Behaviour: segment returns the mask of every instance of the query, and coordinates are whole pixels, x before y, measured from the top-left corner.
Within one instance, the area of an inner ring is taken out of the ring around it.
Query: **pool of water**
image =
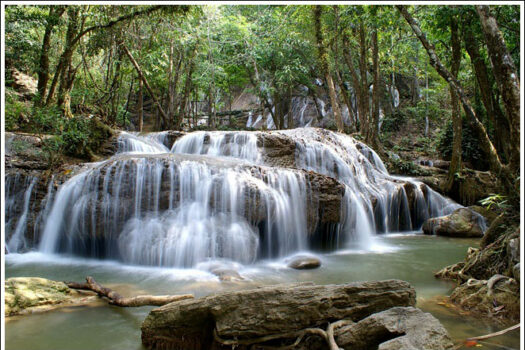
[[[298,271],[287,268],[283,260],[275,261],[263,261],[251,266],[239,266],[239,272],[247,280],[240,282],[220,282],[217,277],[201,269],[173,269],[123,265],[115,262],[53,256],[36,253],[6,255],[6,278],[20,276],[35,276],[64,281],[83,281],[86,276],[93,276],[98,282],[114,289],[126,296],[141,294],[174,294],[193,293],[197,297],[223,291],[252,288],[269,284],[311,281],[320,284],[337,284],[356,281],[390,279],[401,279],[410,282],[417,291],[417,306],[437,317],[446,327],[454,341],[493,332],[506,327],[472,316],[459,314],[456,310],[439,304],[438,296],[448,295],[453,287],[452,283],[435,279],[433,273],[443,267],[463,259],[469,246],[478,246],[477,241],[466,239],[453,239],[415,234],[397,234],[378,237],[371,248],[366,250],[355,248],[328,254],[319,254],[323,264],[319,269]],[[12,350],[109,349],[142,349],[140,338],[140,324],[153,307],[121,308],[101,303],[90,306],[64,308],[51,312],[11,318],[6,321],[6,349]],[[490,339],[482,344],[484,349],[520,349],[519,329],[498,337]]]

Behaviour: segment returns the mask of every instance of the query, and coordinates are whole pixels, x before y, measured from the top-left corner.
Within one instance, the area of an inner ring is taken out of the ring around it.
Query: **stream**
[[[336,284],[366,280],[401,279],[410,282],[416,289],[418,306],[439,318],[454,340],[490,333],[501,327],[474,317],[461,314],[436,298],[448,294],[454,284],[435,279],[432,274],[443,267],[464,259],[468,247],[477,245],[476,241],[422,235],[420,229],[425,220],[450,213],[461,206],[414,179],[390,175],[378,155],[365,145],[349,136],[314,128],[300,128],[276,132],[190,132],[170,144],[167,133],[136,134],[123,132],[118,139],[118,152],[108,159],[88,164],[54,190],[51,182],[44,185],[41,203],[33,201],[38,174],[24,178],[16,174],[6,179],[6,241],[9,252],[6,256],[6,277],[35,276],[64,281],[83,281],[87,275],[126,296],[141,294],[193,294],[198,297],[220,292],[280,283],[311,281],[320,284]],[[140,324],[152,307],[120,308],[100,303],[94,305],[59,309],[53,312],[10,318],[6,324],[6,344],[9,349],[141,349]],[[317,270],[299,271],[287,268],[286,259],[305,252],[317,254],[323,265]],[[222,263],[236,270],[245,280],[237,282],[222,282],[210,272],[210,264]],[[498,345],[482,344],[487,349],[519,349],[519,337],[516,331],[488,341]]]
[[[417,294],[417,306],[438,318],[448,331],[454,341],[473,336],[486,334],[505,328],[475,316],[461,315],[456,311],[439,304],[435,297],[448,294],[453,286],[450,282],[435,279],[432,273],[440,268],[463,259],[467,248],[477,244],[477,240],[465,239],[454,239],[410,233],[384,235],[378,238],[372,250],[351,249],[319,255],[323,263],[319,269],[298,271],[287,268],[282,260],[262,261],[250,266],[239,266],[239,272],[247,280],[239,282],[220,282],[216,276],[199,269],[177,269],[124,265],[118,262],[49,255],[40,253],[10,254],[6,256],[6,278],[20,276],[36,276],[58,280],[82,281],[87,275],[91,275],[100,283],[116,290],[126,296],[141,294],[175,294],[194,293],[196,297],[226,291],[272,284],[311,281],[321,284],[334,284],[356,281],[398,278],[408,281],[415,287]],[[51,312],[11,318],[6,322],[6,348],[13,350],[31,349],[35,350],[54,349],[143,349],[140,340],[140,325],[152,307],[126,308],[111,306],[103,302],[97,305],[62,308]],[[519,329],[487,341],[496,345],[483,344],[484,349],[520,349]]]

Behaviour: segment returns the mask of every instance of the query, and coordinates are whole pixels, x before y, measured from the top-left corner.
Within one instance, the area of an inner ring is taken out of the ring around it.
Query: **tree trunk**
[[[404,5],[396,5],[396,6],[408,23],[425,48],[429,56],[431,64],[436,70],[449,84],[457,94],[461,102],[466,113],[477,133],[480,141],[480,146],[484,151],[487,157],[491,171],[500,179],[505,193],[511,196],[514,201],[516,193],[515,177],[506,166],[503,165],[494,146],[489,138],[485,128],[477,117],[475,112],[471,105],[467,96],[461,85],[443,65],[436,54],[434,46],[430,44],[425,35],[421,30],[418,24],[410,14]]]
[[[193,295],[189,294],[183,295],[169,295],[163,296],[143,295],[127,298],[112,290],[110,288],[104,287],[97,283],[92,277],[88,276],[86,279],[86,283],[64,282],[68,287],[74,289],[89,290],[97,293],[100,297],[104,297],[108,299],[110,304],[122,307],[139,307],[148,305],[151,306],[162,306],[177,301],[189,299],[193,299]]]
[[[372,120],[371,127],[370,136],[368,141],[377,152],[379,152],[381,147],[379,140],[379,119],[380,87],[380,72],[378,52],[378,47],[377,30],[375,29],[372,33],[372,39],[373,81],[372,106]]]
[[[336,72],[336,76],[338,85],[339,85],[342,97],[345,104],[347,106],[349,119],[352,123],[351,128],[354,132],[355,130],[355,122],[354,124],[355,119],[351,104],[347,91],[345,91],[345,88],[344,83],[341,76],[339,72]]]
[[[169,125],[169,119],[168,117],[162,108],[159,101],[156,96],[153,92],[148,82],[136,60],[133,57],[131,53],[126,46],[122,43],[122,48],[132,63],[145,87],[152,98],[157,107],[157,108],[160,113],[162,117],[163,123],[165,127]]]
[[[489,6],[483,5],[477,5],[476,7],[482,26],[488,51],[494,74],[494,76],[500,90],[503,102],[510,127],[510,135],[511,155],[509,161],[509,167],[515,172],[519,174],[520,160],[520,83],[517,71],[512,58],[509,53],[503,36],[498,26],[495,18],[491,15]]]
[[[139,84],[138,91],[137,104],[138,124],[138,128],[139,132],[143,132],[143,82],[141,78],[139,76]]]
[[[352,55],[348,38],[344,37],[343,39],[344,45],[343,55],[345,59],[346,63],[351,75],[354,92],[357,104],[358,118],[356,118],[356,122],[359,121],[361,128],[363,124],[362,120],[364,115],[366,118],[366,111],[364,103],[362,100],[361,85],[359,77],[353,63]],[[357,124],[356,124],[356,129],[360,129]]]
[[[330,99],[333,113],[337,128],[337,131],[344,132],[344,127],[341,114],[340,108],[337,99],[334,83],[331,76],[329,68],[328,60],[328,56],[323,42],[323,38],[321,30],[321,22],[322,6],[318,5],[315,5],[313,11],[315,26],[316,39],[319,53],[319,57],[321,64],[322,70],[328,86]]]
[[[453,139],[452,152],[447,181],[445,188],[445,192],[450,192],[453,188],[458,178],[457,174],[461,174],[462,163],[462,121],[460,107],[457,95],[453,88],[449,87],[451,99],[453,134]],[[452,76],[456,79],[458,75],[461,61],[461,46],[459,36],[457,19],[453,16],[451,19],[451,44],[452,48],[451,71]]]
[[[364,25],[362,20],[359,26],[359,37],[360,49],[359,66],[361,78],[360,77],[361,89],[361,98],[363,106],[362,109],[364,114],[361,117],[361,129],[363,136],[364,134],[365,139],[369,139],[370,127],[370,110],[369,91],[367,75],[367,54],[366,35]]]
[[[178,109],[175,122],[175,129],[179,130],[181,129],[185,111],[188,100],[191,92],[192,80],[192,75],[194,70],[195,64],[195,57],[198,47],[198,43],[196,43],[193,49],[189,60],[185,83],[183,91],[182,96],[181,102]]]
[[[463,32],[463,36],[466,50],[472,63],[481,94],[481,98],[489,119],[495,132],[494,142],[497,150],[505,155],[506,159],[510,159],[510,138],[510,129],[508,120],[501,109],[493,91],[488,77],[488,73],[485,61],[480,54],[478,44],[467,23]]]
[[[38,97],[37,104],[39,105],[43,104],[47,90],[47,86],[49,78],[49,55],[51,39],[51,35],[54,27],[56,26],[59,19],[65,11],[66,7],[62,6],[50,6],[43,39],[39,62],[37,92],[38,90]]]

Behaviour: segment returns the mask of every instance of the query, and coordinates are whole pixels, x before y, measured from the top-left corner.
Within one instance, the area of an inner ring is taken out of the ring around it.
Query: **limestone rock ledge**
[[[182,349],[186,350],[211,349],[249,349],[245,342],[252,339],[286,333],[293,333],[306,328],[318,327],[324,329],[329,324],[342,319],[354,324],[341,328],[334,335],[343,343],[351,344],[354,338],[346,336],[345,328],[349,332],[360,328],[363,322],[374,324],[378,330],[378,338],[370,339],[370,344],[379,344],[389,340],[394,344],[404,345],[396,348],[443,349],[450,349],[452,345],[444,328],[432,316],[410,306],[415,306],[415,290],[406,282],[398,280],[387,280],[370,282],[357,282],[339,285],[316,285],[309,283],[277,285],[213,295],[202,298],[171,303],[152,310],[142,324],[142,342],[149,349]],[[326,349],[328,344],[321,342],[319,337],[315,335],[304,338],[296,349]],[[296,339],[274,340],[264,345],[281,345],[293,343]],[[416,326],[424,317],[426,326],[417,331]],[[240,341],[240,343],[227,345],[220,344],[224,341]],[[386,328],[389,336],[382,338],[381,329]],[[391,309],[389,313],[381,315],[376,313]],[[371,321],[365,321],[371,315],[378,315]],[[389,325],[397,323],[400,327],[398,332],[395,327]],[[383,349],[394,349],[393,345]],[[420,339],[415,341],[412,335]]]

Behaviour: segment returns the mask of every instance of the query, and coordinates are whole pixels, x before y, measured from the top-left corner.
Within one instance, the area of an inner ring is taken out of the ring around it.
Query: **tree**
[[[457,95],[453,88],[450,86],[451,105],[452,113],[451,117],[453,126],[453,139],[452,152],[447,181],[445,188],[447,192],[450,192],[457,181],[461,172],[462,164],[461,156],[462,154],[462,120],[460,107]],[[452,49],[451,68],[451,73],[454,78],[457,79],[461,61],[461,45],[459,37],[459,31],[457,19],[453,13],[450,19],[451,45]]]
[[[496,150],[489,137],[485,128],[478,118],[466,94],[461,85],[444,66],[439,59],[436,53],[434,45],[429,42],[416,21],[410,14],[405,5],[395,5],[411,27],[415,34],[421,42],[428,54],[431,64],[436,70],[448,83],[458,96],[462,104],[466,114],[471,121],[473,126],[477,132],[481,143],[481,147],[487,155],[490,168],[500,179],[504,190],[507,194],[515,196],[516,191],[515,184],[515,178],[509,168],[503,164]]]
[[[512,58],[509,53],[504,39],[495,19],[491,14],[489,6],[483,5],[477,5],[476,7],[482,26],[485,39],[495,78],[498,84],[500,90],[511,132],[509,142],[511,146],[511,152],[509,161],[509,165],[514,172],[519,172],[520,154],[519,150],[520,138],[520,84],[517,71]]]
[[[328,60],[328,56],[323,41],[323,37],[322,33],[321,24],[322,6],[316,4],[313,9],[313,14],[316,38],[318,49],[318,53],[322,72],[324,76],[328,86],[331,104],[338,131],[340,132],[344,132],[344,127],[341,114],[340,108],[337,100],[335,88],[330,72],[329,67]]]

